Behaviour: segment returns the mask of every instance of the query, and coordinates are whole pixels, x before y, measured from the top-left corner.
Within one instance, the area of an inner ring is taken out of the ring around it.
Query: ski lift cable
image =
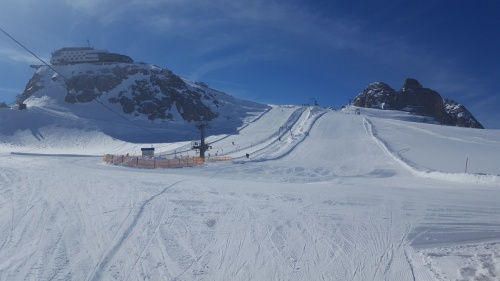
[[[67,80],[68,80],[65,76],[56,71],[53,67],[48,64],[42,59],[39,57],[34,53],[27,48],[13,37],[9,34],[3,29],[0,26],[0,30],[7,36],[31,54],[36,58],[42,62],[44,64],[66,79]]]
[[[51,69],[62,77],[67,81],[69,80],[68,78],[55,69],[50,65],[48,64],[42,59],[35,54],[9,34],[2,28],[0,26],[0,30],[7,36],[39,60],[45,65]],[[92,99],[107,109],[121,118],[132,124],[137,127],[147,132],[155,135],[161,137],[166,137],[166,136],[158,134],[144,127],[139,125],[123,116],[95,98]]]
[[[163,131],[181,132],[185,132],[181,136],[188,137],[192,137],[196,138],[197,135],[191,130],[168,129],[167,129],[160,129]],[[47,114],[56,119],[65,120],[72,119],[65,116],[58,114],[51,113],[46,111],[43,111]],[[101,119],[94,119],[99,121],[99,122],[115,124],[123,125],[127,125],[128,124],[121,121],[116,121]]]

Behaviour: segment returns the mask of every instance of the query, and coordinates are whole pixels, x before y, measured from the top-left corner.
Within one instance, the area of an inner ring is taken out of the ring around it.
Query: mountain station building
[[[106,50],[97,50],[92,47],[65,47],[52,53],[52,57],[50,61],[51,65],[62,65],[82,63],[133,63],[133,60],[128,56],[115,53],[111,53]]]

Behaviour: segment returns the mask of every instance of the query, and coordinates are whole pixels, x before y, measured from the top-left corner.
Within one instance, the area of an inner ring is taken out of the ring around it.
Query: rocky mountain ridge
[[[224,93],[210,88],[204,83],[196,83],[185,80],[176,75],[172,71],[153,65],[138,63],[120,63],[104,65],[87,64],[52,66],[57,72],[46,66],[39,67],[29,82],[18,100],[21,103],[33,96],[54,95],[53,91],[57,91],[59,96],[64,95],[64,103],[71,104],[85,104],[97,99],[101,102],[120,106],[122,112],[137,117],[144,116],[151,121],[158,120],[177,122],[187,122],[210,121],[218,118],[227,119],[241,115],[242,111],[249,109],[264,110],[269,106],[252,102],[239,100]],[[231,112],[238,113],[232,116]]]
[[[439,93],[431,89],[423,87],[416,79],[408,78],[399,92],[383,82],[375,82],[366,87],[354,100],[353,104],[358,107],[387,109],[407,111],[419,115],[432,117],[439,123],[444,125],[484,129],[477,119],[462,105],[451,99],[443,99]]]

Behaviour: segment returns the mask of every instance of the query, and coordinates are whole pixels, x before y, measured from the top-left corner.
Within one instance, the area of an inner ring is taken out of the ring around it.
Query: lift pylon
[[[199,149],[200,153],[200,158],[205,158],[205,151],[206,151],[212,147],[208,145],[210,144],[205,143],[205,129],[209,129],[212,127],[205,121],[203,121],[196,125],[196,126],[200,131],[201,134],[200,139],[200,143],[195,142],[192,146],[192,149]]]

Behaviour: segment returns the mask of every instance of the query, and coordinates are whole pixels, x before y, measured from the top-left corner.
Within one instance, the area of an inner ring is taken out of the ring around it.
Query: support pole
[[[201,137],[200,150],[200,158],[205,158],[206,145],[205,144],[205,132],[206,124],[204,124],[200,126]]]
[[[192,149],[199,149],[200,153],[200,158],[205,158],[205,152],[209,149],[209,145],[206,143],[205,142],[205,129],[207,128],[211,128],[206,121],[204,122],[199,122],[201,123],[195,126],[200,130],[200,143],[201,144],[192,146]]]

